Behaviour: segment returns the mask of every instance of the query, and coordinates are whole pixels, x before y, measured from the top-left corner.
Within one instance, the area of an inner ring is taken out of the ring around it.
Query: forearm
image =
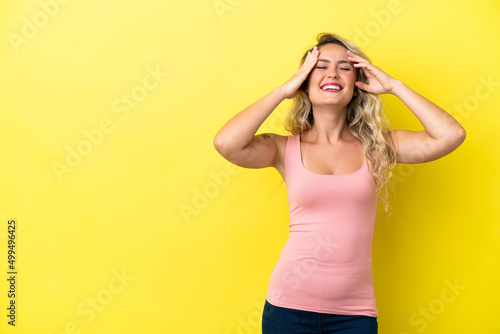
[[[251,141],[259,128],[266,119],[273,111],[285,98],[285,94],[279,87],[274,89],[265,96],[251,105],[244,109],[234,116],[219,130],[214,139],[214,144],[217,149],[232,150],[237,150],[245,148]]]
[[[421,95],[414,91],[401,81],[397,81],[393,89],[392,93],[396,96],[412,111],[423,126],[427,134],[434,139],[437,140],[453,138],[463,138],[465,135],[465,130],[458,121],[455,120],[451,115],[441,108]]]

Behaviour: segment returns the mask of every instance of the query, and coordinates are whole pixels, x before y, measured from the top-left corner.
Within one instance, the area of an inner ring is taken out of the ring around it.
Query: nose
[[[332,69],[330,73],[329,72],[328,77],[337,78],[338,78],[338,74],[337,69],[333,68],[335,69]]]

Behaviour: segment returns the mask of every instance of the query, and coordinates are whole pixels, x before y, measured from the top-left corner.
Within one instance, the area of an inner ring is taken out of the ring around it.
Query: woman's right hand
[[[282,86],[278,87],[286,94],[286,98],[289,99],[295,97],[300,87],[307,78],[309,74],[314,67],[318,59],[319,51],[317,47],[315,46],[312,51],[313,52],[309,51],[304,62],[298,71],[286,82]]]

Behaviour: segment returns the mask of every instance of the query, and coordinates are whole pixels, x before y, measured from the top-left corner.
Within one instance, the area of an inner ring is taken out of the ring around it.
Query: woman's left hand
[[[398,81],[387,74],[364,58],[354,54],[348,50],[347,53],[349,61],[353,62],[355,68],[361,68],[365,74],[368,80],[368,85],[360,81],[356,81],[355,85],[359,88],[368,92],[376,94],[383,94],[392,93]]]

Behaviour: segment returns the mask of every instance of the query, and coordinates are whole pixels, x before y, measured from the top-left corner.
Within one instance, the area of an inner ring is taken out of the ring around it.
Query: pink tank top
[[[331,314],[378,316],[372,278],[372,243],[377,214],[377,202],[376,185],[365,158],[360,169],[350,174],[334,175],[317,174],[306,169],[302,162],[300,146],[300,135],[292,135],[287,138],[285,157],[285,178],[289,207],[289,237],[272,272],[266,298],[274,306]]]

